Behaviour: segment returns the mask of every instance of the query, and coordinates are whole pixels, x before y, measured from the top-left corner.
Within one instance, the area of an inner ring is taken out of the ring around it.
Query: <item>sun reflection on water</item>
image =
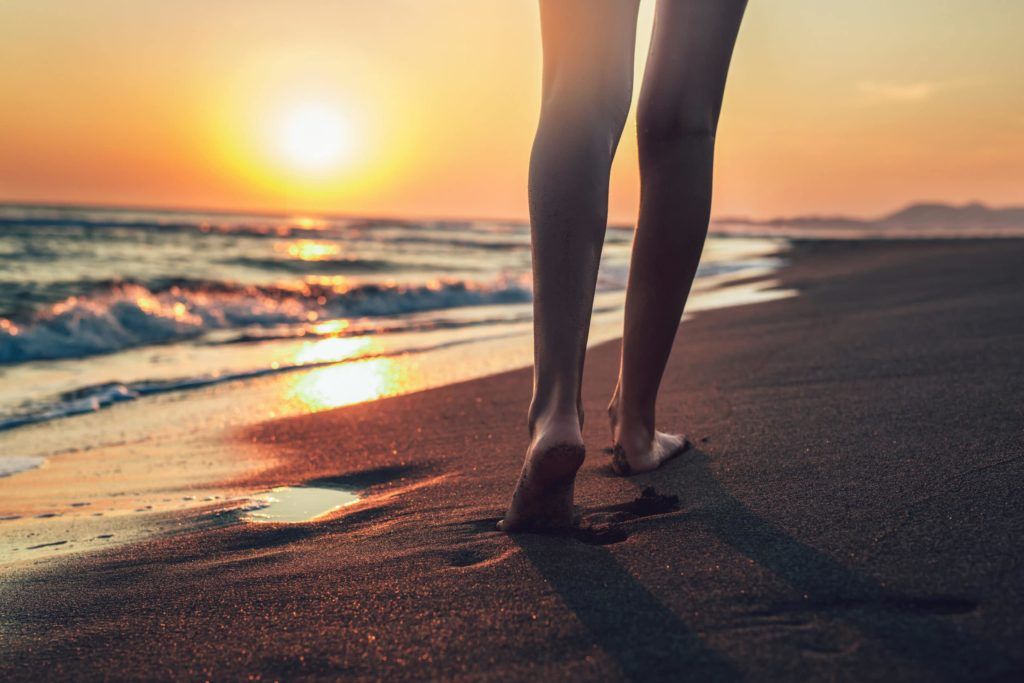
[[[316,324],[311,327],[311,331],[317,334],[322,335],[342,333],[351,327],[351,322],[347,319],[337,319],[335,320],[323,321]]]
[[[368,337],[329,337],[305,343],[294,355],[294,364],[301,365],[341,361],[351,358],[362,357],[373,354],[376,350],[372,338]]]
[[[307,410],[315,411],[357,403],[403,392],[408,384],[408,368],[394,359],[378,355],[382,350],[372,337],[332,337],[306,343],[295,353],[294,363],[300,365],[338,362],[338,365],[315,369],[294,377],[287,385],[286,401],[298,404]]]
[[[288,389],[287,401],[297,403],[311,412],[363,402],[403,392],[407,383],[406,368],[392,358],[378,357],[344,363],[336,366],[318,369],[294,378]]]
[[[341,246],[335,243],[319,240],[300,239],[292,241],[275,244],[275,250],[284,253],[293,258],[304,261],[321,261],[329,259],[340,254],[342,250]]]
[[[309,230],[318,229],[322,229],[326,227],[328,223],[325,219],[308,216],[296,216],[291,219],[292,223],[300,228]]]

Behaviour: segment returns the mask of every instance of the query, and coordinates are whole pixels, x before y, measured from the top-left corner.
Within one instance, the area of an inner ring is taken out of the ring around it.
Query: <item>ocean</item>
[[[465,345],[521,331],[530,320],[529,228],[521,223],[493,221],[418,221],[387,219],[293,217],[239,214],[9,206],[0,208],[0,378],[6,379],[0,395],[0,430],[91,411],[157,394],[375,356],[419,353],[443,346]],[[777,266],[778,245],[711,237],[698,278]],[[632,230],[612,227],[607,233],[599,280],[599,312],[618,307],[625,284]],[[375,344],[323,344],[315,351],[317,340],[375,340]]]
[[[266,420],[320,411],[457,382],[532,364],[532,337],[529,226],[520,222],[479,220],[430,220],[268,215],[0,205],[0,483],[7,483],[0,498],[0,555],[7,559],[35,558],[131,540],[182,528],[181,514],[210,515],[210,506],[251,506],[256,493],[227,484],[266,466],[266,459],[248,457],[239,447],[239,430]],[[784,238],[709,237],[687,312],[792,296],[772,279],[789,247]],[[620,337],[632,229],[611,226],[605,241],[589,342],[594,344]]]

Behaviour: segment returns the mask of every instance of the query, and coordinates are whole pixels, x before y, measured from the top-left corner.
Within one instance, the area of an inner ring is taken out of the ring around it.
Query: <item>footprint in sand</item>
[[[646,487],[637,498],[629,502],[596,509],[582,516],[579,525],[571,529],[541,535],[548,535],[572,538],[588,545],[609,545],[625,541],[631,534],[621,525],[638,519],[677,512],[681,509],[680,501],[678,495],[668,495],[659,493],[652,487]],[[494,526],[498,518],[488,518],[470,521],[469,525],[479,532],[495,532]]]
[[[495,565],[510,557],[519,550],[515,548],[510,548],[496,554],[477,548],[463,548],[448,554],[447,561],[450,569],[482,568]]]
[[[487,555],[481,551],[469,549],[465,549],[454,552],[449,558],[449,563],[454,567],[465,567],[481,563],[487,559]]]

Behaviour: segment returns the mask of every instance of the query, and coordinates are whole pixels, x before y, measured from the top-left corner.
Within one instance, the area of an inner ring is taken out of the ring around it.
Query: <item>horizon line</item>
[[[157,213],[190,213],[228,215],[247,215],[274,218],[319,218],[329,220],[376,220],[458,222],[467,221],[529,224],[529,217],[514,218],[503,216],[462,216],[431,214],[414,216],[410,214],[360,214],[341,211],[322,211],[258,209],[251,209],[184,205],[172,206],[157,204],[127,204],[49,200],[28,201],[0,198],[1,207],[101,210],[121,212],[143,211]],[[991,210],[1003,210],[1024,209],[1024,205],[1014,204],[1001,205],[991,204],[979,199],[974,199],[961,202],[949,202],[932,199],[905,200],[894,209],[871,218],[864,214],[837,213],[831,214],[818,212],[756,217],[749,215],[732,215],[712,216],[708,224],[747,221],[768,222],[801,219],[829,219],[876,220],[915,206],[929,205],[956,208],[978,206]],[[623,221],[609,221],[607,226],[619,228],[626,227],[635,228],[635,220],[631,222]]]

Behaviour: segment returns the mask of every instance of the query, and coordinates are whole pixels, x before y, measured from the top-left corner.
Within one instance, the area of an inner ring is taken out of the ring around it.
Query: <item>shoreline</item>
[[[383,397],[411,393],[529,366],[531,359],[529,304],[511,304],[497,308],[452,309],[450,317],[510,318],[501,325],[492,322],[483,336],[472,326],[407,333],[287,340],[240,350],[248,362],[282,360],[280,367],[256,371],[248,379],[232,380],[232,373],[176,391],[151,391],[154,379],[139,382],[148,389],[136,400],[123,396],[111,405],[79,415],[42,422],[0,432],[5,452],[18,458],[33,457],[40,467],[0,478],[0,567],[45,562],[49,559],[207,527],[213,518],[234,519],[236,509],[265,504],[274,489],[303,482],[275,479],[277,456],[256,450],[241,451],[231,436],[238,429],[280,416],[311,414],[361,401],[371,405]],[[790,291],[773,289],[775,275],[788,247],[779,241],[741,239],[715,245],[708,273],[697,279],[689,308],[690,312],[793,295]],[[621,291],[599,292],[591,334],[592,343],[615,339],[621,334]],[[13,386],[37,383],[37,394],[62,375],[89,372],[90,358],[41,369],[29,366],[7,372]],[[168,350],[139,349],[128,353],[147,370],[144,359]]]
[[[1024,527],[1024,512],[1014,502],[1024,477],[1019,411],[1005,397],[1024,395],[1019,300],[1024,241],[951,243],[797,243],[778,279],[800,297],[704,312],[683,325],[664,383],[658,424],[687,429],[698,449],[659,472],[623,480],[610,475],[600,448],[607,439],[602,409],[614,382],[617,340],[589,350],[585,389],[587,460],[578,479],[577,500],[585,519],[609,531],[584,540],[525,535],[510,537],[494,531],[521,462],[531,377],[527,368],[377,401],[261,423],[237,434],[242,443],[279,464],[246,480],[250,486],[318,481],[353,487],[362,500],[312,523],[220,526],[64,560],[0,581],[0,628],[10,644],[0,675],[17,681],[46,670],[52,677],[100,677],[112,661],[144,677],[240,677],[257,672],[276,677],[671,678],[684,670],[701,679],[919,678],[929,674],[959,680],[1024,672],[1024,584],[1013,570],[1024,552],[1013,540]],[[635,502],[647,485],[680,502],[652,510]]]

